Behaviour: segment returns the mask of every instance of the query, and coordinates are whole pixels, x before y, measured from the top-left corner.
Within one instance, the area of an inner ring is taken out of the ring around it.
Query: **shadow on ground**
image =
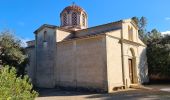
[[[84,95],[88,95],[95,94],[95,92],[83,91],[68,90],[65,90],[56,88],[52,89],[42,88],[38,88],[35,90],[39,93],[39,97],[43,97],[56,96],[73,96]]]
[[[91,96],[86,97],[90,99],[103,98],[102,100],[170,100],[170,93],[166,92],[157,91],[147,90],[130,90],[128,91],[123,91],[114,93],[106,94],[99,94]]]
[[[56,100],[61,100],[63,96],[64,99],[62,100],[74,100],[74,98],[77,98],[77,100],[108,100],[170,100],[170,94],[169,92],[165,92],[156,90],[147,90],[143,89],[137,90],[121,91],[108,94],[106,93],[100,93],[96,94],[91,92],[82,92],[78,91],[80,92],[74,91],[65,91],[58,89],[37,89],[40,94],[41,99],[43,97],[54,97],[55,99]]]

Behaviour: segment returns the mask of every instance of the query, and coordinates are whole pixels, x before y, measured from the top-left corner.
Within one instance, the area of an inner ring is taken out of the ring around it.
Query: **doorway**
[[[134,71],[133,60],[132,59],[128,59],[129,69],[129,75],[131,84],[135,83],[134,82]]]

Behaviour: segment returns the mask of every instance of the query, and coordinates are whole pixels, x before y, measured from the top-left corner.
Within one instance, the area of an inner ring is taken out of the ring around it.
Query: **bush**
[[[38,94],[36,91],[32,90],[33,87],[29,80],[28,76],[25,75],[22,79],[22,77],[17,77],[16,70],[14,67],[5,66],[4,68],[3,66],[1,70],[0,68],[0,100],[32,100],[39,95]]]

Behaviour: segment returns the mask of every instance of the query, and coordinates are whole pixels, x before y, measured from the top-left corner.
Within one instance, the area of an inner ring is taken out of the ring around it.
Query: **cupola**
[[[80,7],[73,3],[72,5],[65,8],[64,9],[61,13],[60,15],[61,23],[61,27],[71,30],[77,31],[76,30],[86,29],[88,27],[87,22],[87,18],[88,20],[87,14],[84,9]]]

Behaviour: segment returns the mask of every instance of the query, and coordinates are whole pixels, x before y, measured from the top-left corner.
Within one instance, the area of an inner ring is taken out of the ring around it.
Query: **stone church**
[[[127,19],[109,23],[88,28],[88,15],[84,9],[74,4],[73,4],[65,8],[60,14],[61,24],[60,26],[45,24],[40,27],[34,32],[35,40],[27,42],[28,46],[26,49],[29,57],[29,63],[27,67],[28,74],[30,77],[34,85],[38,87],[48,88],[63,87],[94,89],[100,90],[108,92],[112,92],[115,88],[120,87],[127,88],[134,84],[138,85],[144,83],[148,81],[148,74],[146,54],[146,46],[139,38],[138,32],[138,28],[134,21],[130,19]]]

